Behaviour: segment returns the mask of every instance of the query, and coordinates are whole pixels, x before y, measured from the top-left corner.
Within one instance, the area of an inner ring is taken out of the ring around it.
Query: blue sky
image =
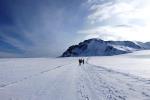
[[[62,52],[67,49],[70,45],[78,43],[84,39],[95,38],[101,38],[107,40],[128,40],[145,41],[149,41],[150,39],[149,31],[150,27],[149,20],[150,16],[149,11],[150,1],[148,0],[89,0],[1,0],[0,3],[0,57],[55,57],[61,55]]]

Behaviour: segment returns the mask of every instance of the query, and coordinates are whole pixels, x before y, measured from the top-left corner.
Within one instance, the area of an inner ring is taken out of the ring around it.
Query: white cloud
[[[92,37],[99,37],[107,39],[120,39],[131,40],[146,41],[150,41],[150,12],[149,14],[150,8],[150,0],[112,0],[105,3],[101,3],[102,2],[98,0],[96,1],[100,3],[94,3],[91,0],[91,6],[89,9],[92,13],[91,12],[87,18],[87,21],[91,23],[88,27],[92,27],[93,28],[89,28],[79,31],[79,33],[86,33],[88,38]],[[105,25],[104,23],[105,21]]]

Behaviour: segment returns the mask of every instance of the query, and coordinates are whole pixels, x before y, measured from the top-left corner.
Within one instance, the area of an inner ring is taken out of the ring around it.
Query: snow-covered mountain
[[[86,40],[82,42],[77,45],[70,46],[61,56],[63,57],[67,57],[82,56],[108,56],[122,54],[128,53],[139,50],[150,49],[150,44],[149,42],[145,43],[140,42],[124,41],[106,41],[99,39],[93,38],[95,39],[92,39]]]

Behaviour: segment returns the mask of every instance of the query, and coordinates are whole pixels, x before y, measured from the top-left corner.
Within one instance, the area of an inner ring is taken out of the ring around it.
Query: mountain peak
[[[140,44],[130,41],[105,41],[101,39],[93,38],[91,39],[85,40],[82,42],[81,42],[77,45],[70,46],[61,56],[64,57],[69,57],[86,56],[109,56],[121,54],[127,53],[139,50],[148,49],[150,48],[150,44],[146,43],[148,44],[142,43],[140,41]]]

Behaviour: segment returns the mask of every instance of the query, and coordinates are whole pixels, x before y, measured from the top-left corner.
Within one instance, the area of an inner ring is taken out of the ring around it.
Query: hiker
[[[84,64],[84,59],[82,59],[82,63]]]
[[[79,59],[79,64],[81,67],[82,60],[83,59]]]

